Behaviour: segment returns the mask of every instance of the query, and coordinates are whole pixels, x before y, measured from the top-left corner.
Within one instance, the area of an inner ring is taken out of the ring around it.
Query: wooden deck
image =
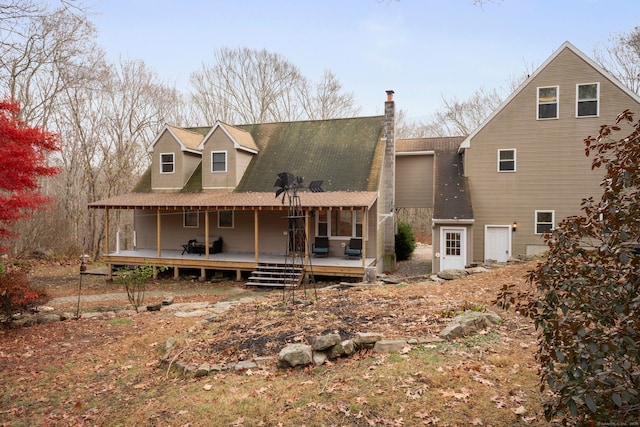
[[[243,272],[253,272],[259,263],[279,264],[285,262],[285,256],[276,254],[259,254],[257,263],[253,253],[244,253],[226,252],[214,254],[210,254],[208,260],[205,255],[191,254],[182,254],[182,250],[163,250],[158,258],[156,249],[139,249],[137,250],[122,250],[117,253],[113,252],[102,256],[102,260],[111,266],[128,265],[141,265],[166,266],[174,269],[174,276],[178,277],[180,268],[201,269],[201,276],[205,275],[206,270],[223,271],[235,271],[237,280],[241,280]],[[332,257],[319,257],[309,256],[309,263],[306,267],[307,272],[312,272],[316,276],[351,277],[365,277],[365,267],[374,267],[376,260],[368,257],[364,262],[360,259],[350,259],[344,256]]]

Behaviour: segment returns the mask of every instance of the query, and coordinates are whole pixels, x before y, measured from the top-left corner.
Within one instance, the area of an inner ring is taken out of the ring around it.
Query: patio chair
[[[362,238],[351,238],[349,244],[345,248],[345,255],[349,258],[360,258],[362,255]]]
[[[328,237],[315,237],[315,241],[312,245],[312,252],[315,256],[320,257],[327,257],[329,253],[329,241]]]

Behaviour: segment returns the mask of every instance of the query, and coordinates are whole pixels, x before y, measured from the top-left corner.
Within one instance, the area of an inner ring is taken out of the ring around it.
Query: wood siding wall
[[[434,162],[434,155],[396,155],[396,208],[433,208],[434,176],[433,172]]]
[[[466,174],[470,177],[470,186],[475,219],[473,252],[479,262],[484,258],[484,224],[500,225],[518,223],[517,231],[513,234],[512,255],[524,255],[529,248],[543,244],[542,237],[535,234],[535,210],[554,210],[556,225],[565,217],[578,214],[581,200],[586,197],[600,194],[599,183],[603,175],[602,169],[591,170],[591,159],[585,156],[583,139],[597,133],[601,124],[612,124],[619,113],[628,108],[639,112],[638,103],[570,50],[565,49],[523,88],[471,141],[471,148],[465,151]],[[599,117],[576,118],[576,84],[600,82]],[[543,86],[559,86],[559,119],[537,120],[537,88]],[[497,172],[498,149],[516,149],[516,172]]]
[[[151,183],[152,189],[165,190],[173,190],[182,189],[201,161],[201,157],[197,154],[181,151],[181,147],[169,132],[165,131],[156,143],[153,150],[152,157],[152,164]],[[174,173],[160,174],[161,165],[160,160],[160,154],[173,153],[175,162],[174,167]]]

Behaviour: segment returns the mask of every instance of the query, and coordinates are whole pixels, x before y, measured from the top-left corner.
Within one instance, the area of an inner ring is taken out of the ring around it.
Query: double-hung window
[[[554,211],[535,210],[535,234],[542,234],[551,232],[554,227]]]
[[[321,236],[342,237],[346,238],[357,237],[363,237],[363,210],[333,210],[331,211],[316,211],[316,235]]]
[[[160,174],[169,174],[175,172],[175,153],[160,153]]]
[[[188,228],[197,228],[199,225],[199,218],[198,211],[184,211],[183,216],[183,227]]]
[[[218,211],[218,228],[233,228],[234,226],[234,211],[230,210],[221,210],[223,211]]]
[[[498,149],[498,172],[516,172],[516,149]]]
[[[212,151],[211,156],[211,172],[227,172],[227,151]]]
[[[599,115],[599,83],[591,83],[587,84],[578,84],[576,89],[577,95],[577,100],[576,113],[577,117],[593,117]]]
[[[548,87],[537,87],[537,119],[554,119],[558,118],[558,110],[559,88],[558,86],[552,86]]]

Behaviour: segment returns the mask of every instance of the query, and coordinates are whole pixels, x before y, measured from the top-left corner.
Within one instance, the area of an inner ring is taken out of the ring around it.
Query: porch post
[[[105,254],[108,255],[109,253],[109,209],[107,206],[105,209]],[[110,262],[107,266],[108,272],[108,276],[109,280],[112,280],[113,276],[112,264]]]
[[[256,208],[254,211],[254,246],[255,262],[258,263],[259,255],[258,257],[259,252],[259,248],[258,237],[259,233],[258,222],[258,211]]]
[[[160,208],[158,208],[157,213],[157,257],[160,258],[161,256],[161,221]]]
[[[105,252],[107,256],[109,253],[109,207],[105,208]]]
[[[304,217],[305,225],[305,240],[304,245],[305,243],[304,254],[305,254],[304,261],[305,265],[309,265],[309,257],[310,255],[308,250],[309,248],[310,223],[309,218],[309,211],[305,209],[305,219]]]
[[[207,209],[205,212],[205,258],[209,260],[209,212]]]
[[[366,267],[366,257],[367,253],[366,249],[367,245],[368,227],[368,208],[364,207],[366,208],[363,208],[363,232],[362,230],[363,236],[362,259],[362,263],[363,267]]]

